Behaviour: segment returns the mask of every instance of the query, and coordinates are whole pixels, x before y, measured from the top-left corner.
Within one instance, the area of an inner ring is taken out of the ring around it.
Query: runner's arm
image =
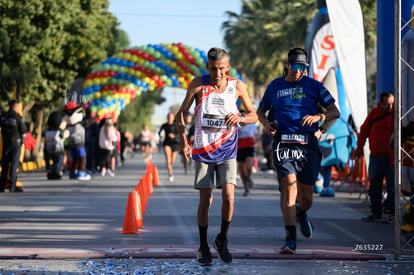
[[[258,119],[256,112],[255,112],[253,104],[247,92],[246,88],[246,84],[239,80],[238,79],[236,88],[237,90],[238,96],[240,99],[247,113],[243,120],[243,118],[242,117],[236,118],[233,122],[235,123],[233,124],[241,123],[248,124],[252,123],[256,123]]]
[[[196,77],[190,84],[187,90],[186,95],[181,105],[181,106],[176,115],[176,123],[180,140],[181,153],[188,159],[188,156],[191,155],[191,147],[188,142],[186,134],[185,123],[185,117],[187,114],[189,109],[195,100],[197,95],[201,90],[202,85],[202,81],[201,77]]]

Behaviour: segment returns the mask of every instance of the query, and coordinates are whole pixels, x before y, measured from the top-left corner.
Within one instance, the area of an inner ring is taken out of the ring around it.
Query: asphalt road
[[[185,175],[179,156],[174,167],[175,182],[169,182],[162,153],[154,155],[153,162],[158,168],[160,183],[148,199],[143,218],[144,228],[140,228],[138,234],[121,234],[125,216],[128,194],[136,188],[146,171],[146,165],[140,153],[128,158],[124,166],[117,169],[115,177],[103,177],[96,173],[90,181],[69,180],[67,176],[60,181],[48,181],[44,171],[19,173],[19,178],[24,184],[24,193],[0,193],[0,273],[7,274],[18,272],[29,274],[40,274],[61,272],[67,274],[153,274],[192,274],[240,273],[274,274],[278,270],[288,274],[312,274],[356,272],[372,274],[414,274],[414,259],[412,250],[405,253],[403,259],[394,260],[394,224],[366,223],[360,219],[369,212],[369,204],[364,194],[346,192],[346,183],[334,197],[321,197],[315,193],[313,208],[307,213],[315,227],[314,238],[306,239],[299,234],[297,253],[293,255],[280,255],[278,251],[284,240],[284,228],[279,203],[278,185],[275,176],[260,171],[253,176],[254,185],[248,197],[242,197],[243,189],[240,182],[236,190],[235,211],[229,234],[229,247],[236,261],[227,266],[215,260],[213,267],[198,267],[194,260],[198,244],[198,232],[196,216],[199,193],[193,189],[193,171]],[[220,229],[220,215],[221,199],[219,190],[215,190],[213,204],[210,212],[209,239],[213,239]]]

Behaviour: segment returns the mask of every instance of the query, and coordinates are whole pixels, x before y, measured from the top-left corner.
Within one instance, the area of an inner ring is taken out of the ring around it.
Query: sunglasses
[[[305,71],[307,66],[303,64],[289,64],[290,68],[292,71],[296,71],[298,70],[302,72]]]

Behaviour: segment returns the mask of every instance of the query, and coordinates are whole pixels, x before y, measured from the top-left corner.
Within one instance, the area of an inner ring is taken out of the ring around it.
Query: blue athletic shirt
[[[301,119],[307,115],[315,115],[318,113],[317,106],[318,101],[324,108],[335,102],[335,100],[327,89],[323,85],[322,83],[303,75],[302,79],[296,82],[288,82],[283,77],[273,80],[267,87],[259,106],[265,112],[273,106],[273,121],[277,121],[276,131],[282,134],[297,133],[313,133],[317,131],[318,127],[318,123],[314,123],[311,127],[301,125]]]

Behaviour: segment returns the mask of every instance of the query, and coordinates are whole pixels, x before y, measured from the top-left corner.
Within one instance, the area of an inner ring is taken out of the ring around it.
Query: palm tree
[[[229,19],[222,24],[222,28],[225,32],[224,42],[229,50],[231,58],[231,64],[245,77],[253,82],[254,97],[260,97],[264,87],[270,80],[282,74],[283,67],[288,49],[294,47],[303,47],[307,30],[308,24],[316,12],[316,0],[299,0],[295,1],[283,0],[242,0],[242,9],[240,14],[228,11],[226,13]]]

